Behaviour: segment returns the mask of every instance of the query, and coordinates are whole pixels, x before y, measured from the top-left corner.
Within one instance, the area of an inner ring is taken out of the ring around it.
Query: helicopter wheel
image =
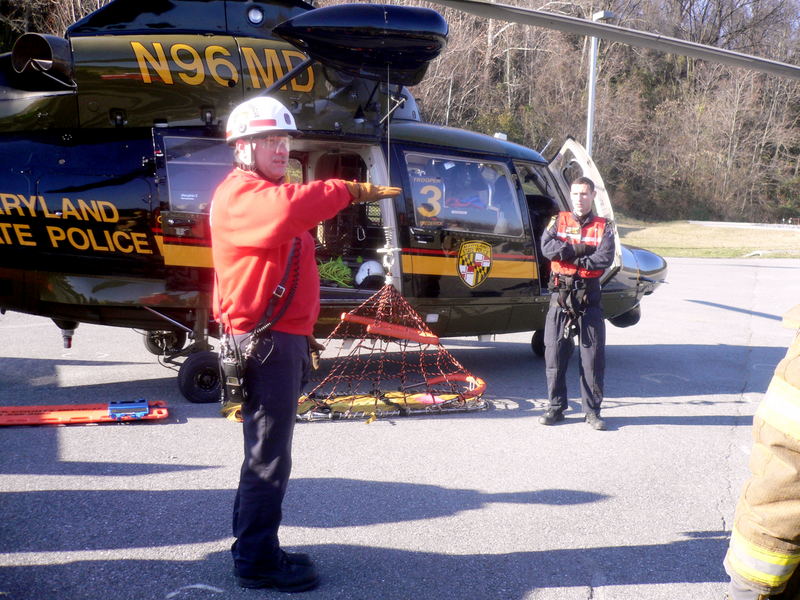
[[[152,354],[160,356],[164,356],[178,352],[184,347],[187,339],[187,334],[182,331],[161,331],[151,330],[146,332],[144,339],[145,348]]]
[[[544,332],[543,330],[534,330],[531,341],[531,347],[534,354],[538,357],[544,357],[545,353]]]
[[[210,403],[219,401],[221,390],[221,381],[217,354],[209,351],[201,351],[189,355],[180,367],[178,373],[178,385],[181,392],[186,399],[193,403]]]

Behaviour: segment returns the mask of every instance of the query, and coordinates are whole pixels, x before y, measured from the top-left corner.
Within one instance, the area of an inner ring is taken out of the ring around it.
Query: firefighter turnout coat
[[[765,395],[754,416],[753,429],[753,445],[750,462],[751,476],[744,486],[738,501],[732,534],[724,564],[727,572],[737,585],[752,590],[755,598],[767,598],[786,590],[785,600],[797,598],[800,555],[800,334],[795,337],[784,358],[778,365]],[[784,325],[796,328],[800,325],[800,304],[784,316]]]

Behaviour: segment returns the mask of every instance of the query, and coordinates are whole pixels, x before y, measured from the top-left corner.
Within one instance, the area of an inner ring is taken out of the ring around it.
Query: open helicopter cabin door
[[[212,197],[217,186],[231,170],[233,163],[232,148],[227,145],[223,139],[198,136],[197,131],[168,128],[154,130],[154,148],[156,159],[160,208],[154,228],[162,253],[167,273],[167,288],[174,290],[194,290],[201,289],[210,293],[213,274],[209,222],[209,214]]]
[[[556,181],[561,188],[564,195],[569,201],[571,183],[579,177],[584,176],[594,181],[596,194],[593,210],[596,215],[613,221],[614,215],[609,196],[602,178],[595,164],[583,146],[570,136],[565,142],[559,152],[550,162],[548,166]],[[604,283],[613,276],[622,264],[622,248],[616,228],[614,229],[616,253],[613,264],[608,268],[600,281]]]

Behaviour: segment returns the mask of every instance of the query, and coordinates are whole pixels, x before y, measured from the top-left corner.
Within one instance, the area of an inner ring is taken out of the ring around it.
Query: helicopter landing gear
[[[532,350],[534,354],[538,357],[544,357],[545,352],[544,335],[544,330],[535,330],[532,335],[531,344]]]
[[[219,401],[221,396],[221,382],[218,357],[209,343],[209,333],[208,326],[209,310],[199,308],[193,316],[193,329],[149,307],[143,306],[146,310],[177,326],[180,330],[149,331],[144,339],[147,349],[161,358],[164,363],[178,365],[178,386],[183,396],[189,401],[195,403],[209,403]],[[187,346],[183,347],[188,337],[191,341]],[[184,361],[180,364],[177,359],[185,357]]]
[[[171,331],[167,330],[159,331],[152,330],[145,333],[144,340],[144,344],[146,349],[153,354],[159,356],[165,356],[174,354],[180,351],[186,343],[187,335],[184,331]]]
[[[200,351],[188,355],[186,359],[179,368],[178,375],[178,385],[181,392],[188,401],[195,403],[209,403],[219,401],[221,389],[221,382],[218,358],[216,353],[209,351]]]

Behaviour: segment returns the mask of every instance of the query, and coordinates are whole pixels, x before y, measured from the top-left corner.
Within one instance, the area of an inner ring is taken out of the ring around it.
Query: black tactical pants
[[[245,376],[248,399],[243,408],[244,457],[233,512],[233,534],[236,539],[232,547],[235,569],[240,576],[255,577],[258,573],[278,566],[281,555],[278,532],[282,516],[282,504],[291,471],[291,446],[299,396],[307,379],[309,368],[308,340],[305,336],[273,331],[260,341],[253,355],[247,360]]]
[[[585,414],[590,411],[599,414],[603,393],[605,362],[605,323],[599,301],[599,284],[597,291],[592,290],[587,293],[588,305],[578,322],[580,363],[579,367],[582,407]],[[566,378],[566,372],[574,347],[573,337],[563,338],[567,316],[558,304],[558,294],[554,293],[551,298],[544,334],[547,387],[550,407],[564,411],[568,405]]]

